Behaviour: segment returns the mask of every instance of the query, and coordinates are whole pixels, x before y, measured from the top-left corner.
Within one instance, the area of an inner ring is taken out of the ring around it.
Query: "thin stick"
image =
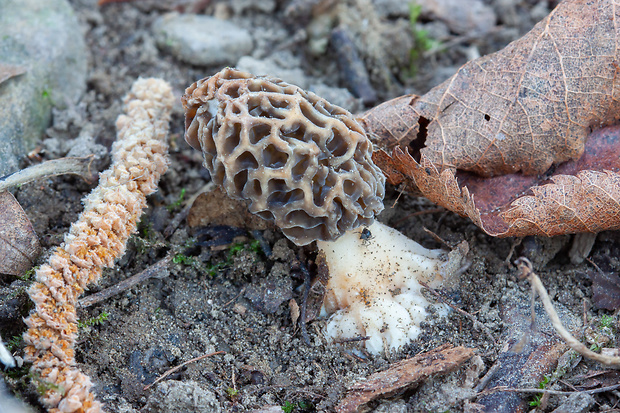
[[[511,244],[511,246],[508,254],[504,262],[506,265],[510,265],[511,260],[517,246],[518,246],[522,243],[523,237],[519,237],[514,240]]]
[[[365,341],[370,339],[370,336],[357,336],[359,337],[350,338],[335,340],[334,343],[339,344],[349,343],[354,342]]]
[[[392,208],[394,208],[402,195],[403,194],[405,189],[406,189],[406,183],[405,186],[400,190],[398,195],[396,199],[391,207]]]
[[[531,262],[527,258],[521,257],[515,263],[521,272],[523,278],[527,278],[533,288],[538,294],[543,304],[544,308],[550,319],[554,328],[560,337],[574,350],[586,358],[593,360],[614,368],[620,368],[620,357],[611,357],[596,353],[590,350],[567,331],[562,324],[540,279],[533,271]]]
[[[422,229],[436,241],[442,244],[452,251],[453,247],[450,245],[438,235],[436,233],[425,227]]]
[[[197,191],[190,198],[183,202],[184,207],[179,213],[175,215],[168,225],[164,230],[164,237],[167,238],[171,236],[183,220],[186,219],[196,199],[203,193],[210,192],[216,187],[215,182],[211,181],[206,184]]]
[[[245,291],[246,287],[243,287],[238,294],[229,301],[222,306],[222,308],[224,308],[228,306],[239,298]]]
[[[154,382],[144,387],[143,390],[147,390],[154,385],[183,367],[189,364],[203,359],[209,357],[220,354],[225,354],[225,351],[219,351],[207,354],[188,360],[175,367],[170,369],[157,378]]]
[[[68,157],[51,160],[40,163],[21,170],[9,175],[0,178],[0,192],[15,186],[21,185],[38,179],[67,174],[72,174],[79,175],[88,182],[92,182],[96,179],[91,171],[91,165],[95,155],[90,155],[85,157]]]
[[[164,271],[172,258],[172,254],[168,254],[166,257],[137,274],[99,292],[83,298],[78,301],[79,306],[83,308],[91,306],[114,296],[148,279],[161,276],[162,271]]]
[[[312,346],[307,330],[306,320],[307,308],[307,304],[312,280],[309,272],[305,265],[300,261],[298,259],[300,266],[301,270],[304,276],[304,289],[303,294],[302,305],[300,311],[300,328],[303,339],[307,346]]]

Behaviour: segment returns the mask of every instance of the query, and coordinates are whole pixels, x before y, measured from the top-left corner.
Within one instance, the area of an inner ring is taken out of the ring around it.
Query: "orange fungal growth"
[[[35,273],[36,281],[28,292],[36,308],[25,321],[29,329],[24,333],[25,349],[25,361],[33,363],[30,372],[46,389],[40,399],[50,412],[84,412],[93,413],[101,411],[101,405],[91,391],[93,385],[89,377],[77,370],[74,348],[77,337],[77,321],[76,308],[77,300],[89,284],[98,282],[104,267],[111,267],[116,259],[124,253],[127,240],[136,229],[137,222],[146,204],[146,196],[155,191],[160,177],[167,169],[167,135],[173,99],[170,85],[160,79],[137,79],[124,102],[126,113],[117,119],[118,138],[112,148],[112,166],[101,174],[99,184],[84,200],[85,209],[66,235],[63,243]]]

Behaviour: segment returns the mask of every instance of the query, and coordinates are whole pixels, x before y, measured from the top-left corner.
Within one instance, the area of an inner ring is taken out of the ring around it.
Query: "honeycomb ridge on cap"
[[[182,99],[186,114],[185,125],[187,142],[203,152],[205,165],[215,183],[222,186],[232,198],[250,200],[249,210],[279,226],[287,238],[299,245],[305,245],[315,240],[331,241],[336,239],[346,231],[371,224],[374,218],[383,208],[385,178],[380,169],[371,161],[372,146],[363,129],[348,111],[332,104],[312,93],[274,78],[259,77],[227,67],[213,76],[200,80],[188,87]]]

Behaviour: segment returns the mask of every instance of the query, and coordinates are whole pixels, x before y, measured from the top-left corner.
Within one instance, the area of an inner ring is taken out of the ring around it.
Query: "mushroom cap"
[[[212,76],[198,81],[187,88],[182,100],[185,111],[185,139],[194,148],[203,150],[205,168],[209,170],[213,181],[224,188],[230,197],[248,200],[250,211],[279,226],[287,238],[299,245],[306,245],[316,240],[333,241],[346,231],[372,223],[375,215],[383,209],[385,178],[381,171],[372,161],[372,145],[361,126],[348,111],[332,104],[312,93],[274,78],[258,77],[228,67]]]

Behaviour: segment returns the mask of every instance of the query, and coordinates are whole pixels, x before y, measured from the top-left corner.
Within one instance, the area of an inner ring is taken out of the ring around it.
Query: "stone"
[[[170,53],[180,60],[195,65],[233,65],[243,56],[249,54],[253,48],[253,41],[250,33],[246,30],[237,26],[231,22],[204,15],[169,13],[157,19],[153,24],[152,28],[158,47]]]
[[[596,401],[593,396],[584,392],[576,392],[567,397],[569,398],[551,413],[583,413],[591,411],[590,409],[594,406]]]
[[[182,382],[170,380],[159,383],[151,393],[148,398],[146,406],[141,410],[146,413],[158,413],[162,412],[171,413],[202,412],[218,413],[222,411],[219,403],[214,393],[201,387],[197,382],[191,380]]]
[[[242,56],[239,60],[236,66],[238,70],[246,71],[258,76],[268,76],[278,78],[288,83],[307,89],[309,82],[301,68],[297,67],[287,67],[282,65],[282,63],[270,58],[266,59],[257,59],[250,56]]]
[[[354,114],[361,111],[364,108],[361,99],[357,98],[346,88],[333,87],[320,83],[310,85],[309,90],[314,93],[332,103],[345,109]]]
[[[70,5],[66,0],[0,0],[0,62],[25,68],[25,73],[10,78],[0,83],[0,154],[0,176],[11,173],[19,169],[19,160],[35,147],[51,120],[51,111],[53,106],[61,108],[76,103],[86,90],[87,62],[87,52],[82,30]]]

